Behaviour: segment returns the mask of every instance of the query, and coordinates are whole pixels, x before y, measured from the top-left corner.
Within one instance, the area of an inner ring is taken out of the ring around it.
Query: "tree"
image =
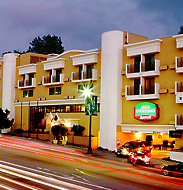
[[[64,52],[64,47],[62,46],[62,42],[60,37],[53,35],[52,37],[49,33],[48,35],[44,35],[42,38],[39,36],[34,38],[32,42],[30,42],[30,46],[31,45],[27,51],[28,52],[38,53],[45,54],[51,54],[53,53],[60,54]]]
[[[181,26],[180,29],[179,34],[183,34],[183,26]]]
[[[5,129],[11,127],[14,121],[14,119],[11,119],[11,121],[8,117],[8,116],[10,113],[10,112],[7,108],[4,112],[0,107],[0,129]]]

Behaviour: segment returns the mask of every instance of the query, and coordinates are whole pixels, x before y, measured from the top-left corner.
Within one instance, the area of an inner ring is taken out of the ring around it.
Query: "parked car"
[[[129,141],[131,142],[126,142],[125,144],[120,147],[118,147],[115,151],[116,156],[130,156],[130,153],[133,151],[142,150],[147,151],[151,151],[151,147],[149,146],[148,145],[145,141]]]
[[[183,176],[183,163],[178,163],[180,164],[172,165],[163,166],[161,170],[162,174],[166,175],[164,176],[172,175],[179,176]]]

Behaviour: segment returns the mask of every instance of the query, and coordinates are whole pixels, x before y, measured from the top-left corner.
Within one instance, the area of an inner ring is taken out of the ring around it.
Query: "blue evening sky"
[[[147,39],[155,39],[178,34],[180,28],[183,24],[183,0],[102,0],[5,0],[1,0],[0,7],[0,54],[7,51],[17,50],[22,51],[27,50],[31,41],[38,36],[43,36],[48,34],[60,36],[62,40],[65,50],[77,49],[84,50],[98,48],[100,49],[101,43],[101,33],[111,30],[121,30],[149,37]]]

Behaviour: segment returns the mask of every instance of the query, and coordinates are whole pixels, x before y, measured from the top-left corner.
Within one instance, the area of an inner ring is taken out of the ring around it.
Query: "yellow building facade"
[[[12,114],[10,117],[15,118],[15,123],[11,129],[12,133],[15,129],[22,129],[26,131],[47,133],[51,128],[51,119],[57,115],[65,126],[72,127],[75,123],[85,127],[84,135],[88,136],[89,132],[89,116],[85,114],[85,98],[82,93],[83,87],[87,88],[92,80],[93,88],[92,96],[97,96],[97,116],[92,116],[92,135],[99,138],[99,146],[113,150],[117,147],[117,141],[123,144],[128,141],[141,140],[147,141],[153,145],[163,145],[164,140],[171,144],[175,140],[175,147],[179,148],[183,146],[183,139],[182,135],[183,125],[183,89],[182,85],[183,67],[183,35],[179,35],[153,40],[149,40],[145,37],[121,31],[109,31],[103,33],[101,39],[101,50],[96,49],[85,51],[75,50],[67,51],[59,55],[45,55],[30,53],[20,55],[14,54],[7,54],[0,59],[1,79],[0,93],[1,97],[0,103],[0,107],[9,109]],[[176,132],[178,136],[174,135],[169,135],[170,132]],[[9,72],[12,73],[10,78]]]
[[[100,91],[100,51],[96,50],[90,51],[75,51],[63,52],[61,55],[56,55],[49,56],[37,54],[29,53],[21,55],[17,58],[16,81],[15,110],[15,124],[12,128],[13,131],[19,127],[25,131],[36,132],[48,132],[51,128],[51,121],[50,114],[54,117],[57,114],[63,124],[68,127],[72,127],[75,123],[85,127],[84,135],[88,135],[89,120],[89,116],[85,114],[85,98],[81,90],[82,87],[89,85],[91,80],[93,85],[93,94],[98,97],[98,111],[97,116],[92,117],[92,136],[98,136],[99,129],[100,107],[100,97],[99,99]],[[46,121],[46,126],[40,122],[45,119]]]
[[[183,146],[183,142],[178,137],[179,141],[174,138],[169,136],[169,131],[177,131],[181,137],[183,127],[182,116],[183,112],[182,105],[183,101],[182,97],[183,93],[182,87],[183,61],[182,63],[183,50],[182,41],[183,35],[178,35],[169,37],[125,45],[123,53],[123,61],[122,78],[123,83],[122,96],[122,124],[118,126],[118,139],[123,142],[131,140],[138,140],[149,141],[154,147],[163,146],[164,141],[168,141],[169,145],[175,142],[175,148],[180,148]],[[147,110],[153,104],[157,109],[157,116],[155,119],[152,114],[146,113],[155,110]],[[140,112],[142,113],[138,116],[136,116]],[[142,106],[139,109],[138,105]]]

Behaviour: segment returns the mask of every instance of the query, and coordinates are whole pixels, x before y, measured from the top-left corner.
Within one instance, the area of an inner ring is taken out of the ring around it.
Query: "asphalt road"
[[[103,157],[103,152],[92,155],[87,155],[85,149],[80,149],[69,146],[52,145],[52,144],[31,140],[1,135],[0,140],[0,189],[16,189],[20,190],[29,189],[53,189],[101,189],[132,190],[145,189],[152,190],[170,189],[183,190],[183,178],[164,176],[160,173],[160,169],[151,167],[137,166],[133,166],[124,160],[119,158],[115,159]]]

